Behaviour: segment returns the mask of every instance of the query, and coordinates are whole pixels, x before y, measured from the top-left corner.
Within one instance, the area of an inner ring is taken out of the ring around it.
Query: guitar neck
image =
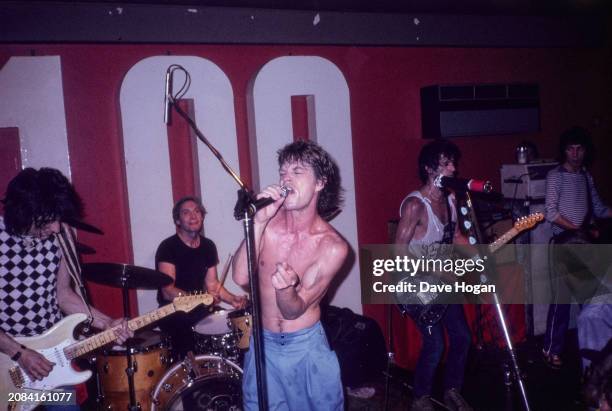
[[[116,340],[116,337],[112,329],[109,329],[84,340],[76,342],[64,349],[67,358],[71,360],[101,347]],[[153,311],[135,318],[128,321],[128,327],[131,331],[135,331],[150,324],[171,314],[176,311],[173,304],[169,304]]]
[[[520,231],[513,227],[505,233],[492,243],[489,246],[489,252],[494,254],[497,250],[510,241],[519,233],[519,232]]]

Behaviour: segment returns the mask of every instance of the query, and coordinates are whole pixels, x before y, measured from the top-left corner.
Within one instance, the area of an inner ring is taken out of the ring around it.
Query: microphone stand
[[[252,193],[232,168],[227,163],[219,152],[199,130],[194,120],[177,104],[173,96],[169,94],[167,97],[171,106],[189,125],[200,141],[204,143],[218,160],[223,168],[239,185],[238,198],[234,211],[234,215],[237,220],[242,220],[247,253],[249,281],[253,323],[252,336],[254,341],[257,389],[259,410],[264,411],[268,408],[267,394],[263,358],[263,341],[261,328],[260,297],[258,284],[259,280],[256,262],[256,257],[254,233],[253,218],[257,210]]]
[[[503,331],[508,353],[510,357],[523,402],[526,411],[530,411],[529,405],[526,392],[517,358],[508,329],[507,322],[502,306],[498,298],[497,293],[493,292],[493,298],[499,323]],[[466,203],[470,218],[477,241],[479,255],[486,261],[487,271],[496,272],[495,265],[489,252],[487,247],[483,246],[483,239],[473,205],[472,199],[469,191],[465,191],[466,197]],[[484,279],[481,275],[481,283],[487,282],[486,277],[483,273]]]
[[[395,355],[394,345],[393,324],[392,325],[393,317],[392,312],[394,307],[391,305],[386,305],[387,326],[388,342],[387,360],[385,376],[384,399],[384,404],[383,411],[389,411],[390,390],[391,370],[394,363]]]

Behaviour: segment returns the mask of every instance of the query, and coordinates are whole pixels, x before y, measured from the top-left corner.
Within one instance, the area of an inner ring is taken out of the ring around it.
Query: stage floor
[[[516,348],[525,383],[529,403],[532,411],[575,411],[588,409],[581,401],[580,395],[581,383],[581,374],[575,330],[567,335],[566,351],[563,356],[565,364],[561,370],[552,370],[544,364],[541,354],[542,338],[535,338],[520,344]],[[486,348],[481,351],[472,346],[470,354],[463,393],[467,401],[478,411],[519,411],[523,409],[517,382],[505,385],[503,364],[507,354],[503,350]],[[400,368],[393,368],[391,374],[389,410],[409,410],[412,399],[412,373]],[[384,381],[372,384],[377,393],[370,399],[355,398],[347,394],[347,409],[351,411],[367,411],[384,410]],[[441,399],[443,394],[437,391],[433,397]],[[438,377],[440,387],[443,374],[440,371]],[[443,410],[447,409],[441,405],[436,409]]]

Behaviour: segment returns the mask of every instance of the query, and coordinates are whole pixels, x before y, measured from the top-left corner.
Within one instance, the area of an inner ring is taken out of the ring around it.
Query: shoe
[[[461,395],[457,389],[452,388],[445,391],[444,396],[444,403],[450,410],[455,411],[473,411],[473,409],[465,400]]]
[[[413,401],[410,411],[435,411],[434,405],[433,404],[429,396],[423,396]]]
[[[363,399],[368,399],[374,396],[376,392],[375,388],[371,387],[364,387],[356,388],[346,387],[347,395],[351,396],[352,397]]]
[[[563,363],[559,355],[546,352],[544,349],[542,352],[544,361],[547,366],[552,369],[557,370],[561,369]]]

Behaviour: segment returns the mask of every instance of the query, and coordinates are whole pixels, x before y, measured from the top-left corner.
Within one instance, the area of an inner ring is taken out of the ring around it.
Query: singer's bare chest
[[[286,262],[297,272],[299,276],[312,264],[316,261],[317,257],[320,253],[320,248],[321,236],[315,235],[303,235],[292,233],[279,234],[266,238],[259,260],[259,268],[261,272],[274,272],[276,263]]]

